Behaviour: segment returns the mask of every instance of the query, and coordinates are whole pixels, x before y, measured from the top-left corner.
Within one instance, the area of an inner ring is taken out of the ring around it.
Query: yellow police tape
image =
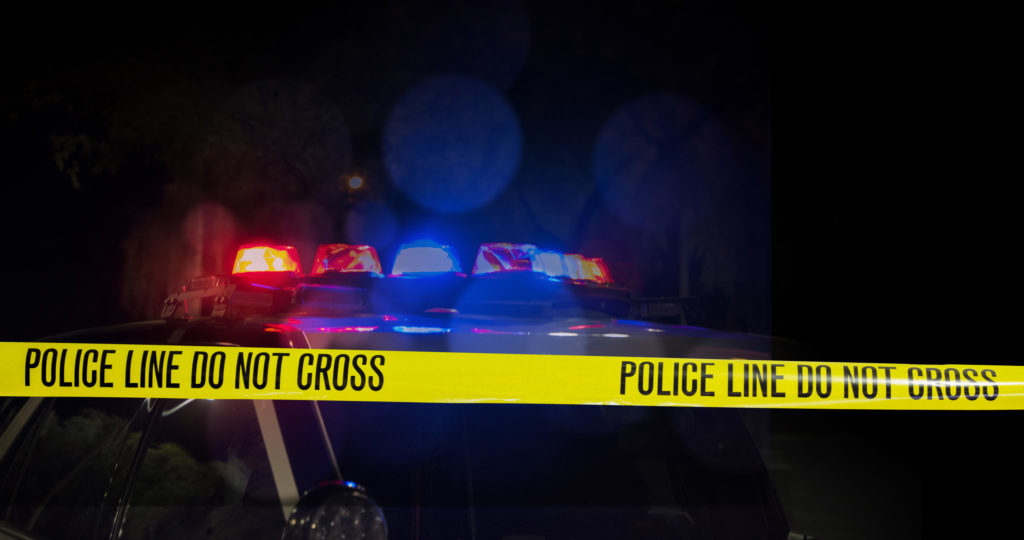
[[[1014,366],[812,362],[730,359],[701,359],[476,353],[291,349],[203,346],[20,343],[0,343],[0,396],[27,396],[331,400],[397,402],[648,405],[673,406],[846,409],[983,410],[1024,409],[1024,367]]]

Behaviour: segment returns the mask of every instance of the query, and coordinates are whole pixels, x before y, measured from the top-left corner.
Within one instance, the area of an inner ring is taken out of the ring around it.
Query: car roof
[[[402,315],[365,314],[344,316],[289,316],[253,317],[237,320],[208,317],[185,320],[156,320],[93,328],[51,336],[40,341],[76,342],[213,344],[217,343],[252,346],[334,349],[433,351],[686,358],[799,359],[801,344],[764,336],[720,331],[697,327],[603,317],[529,318],[439,313]]]

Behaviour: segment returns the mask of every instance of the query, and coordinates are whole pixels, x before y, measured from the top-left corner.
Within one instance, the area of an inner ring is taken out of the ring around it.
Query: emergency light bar
[[[378,253],[371,245],[323,244],[318,247],[311,274],[303,275],[295,246],[256,243],[240,246],[230,275],[199,276],[166,299],[161,316],[175,319],[207,316],[233,318],[287,313],[328,315],[371,311],[416,313],[427,312],[501,314],[513,316],[542,316],[562,310],[584,310],[624,317],[638,307],[642,315],[666,316],[676,304],[641,305],[625,288],[615,286],[604,260],[539,248],[532,244],[490,242],[479,246],[472,273],[482,279],[474,283],[466,279],[454,247],[429,240],[420,240],[399,246],[389,278],[384,278]],[[464,294],[471,285],[474,293],[468,299]]]
[[[317,250],[311,275],[320,275],[328,273],[352,273],[367,272],[378,276],[382,274],[381,264],[376,251],[372,246],[366,245],[339,244],[321,244]]]
[[[302,273],[298,253],[295,247],[288,245],[274,245],[251,244],[241,246],[237,251],[232,274],[240,274],[260,272],[288,272],[298,274]]]

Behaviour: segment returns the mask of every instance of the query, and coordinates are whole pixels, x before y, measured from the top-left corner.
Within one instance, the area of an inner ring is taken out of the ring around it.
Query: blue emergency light
[[[390,275],[394,276],[424,275],[455,273],[461,273],[461,266],[458,258],[453,248],[449,245],[445,245],[429,240],[421,240],[404,244],[399,249]]]

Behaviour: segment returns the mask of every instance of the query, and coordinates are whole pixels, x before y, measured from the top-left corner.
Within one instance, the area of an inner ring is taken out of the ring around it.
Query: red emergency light
[[[569,277],[576,280],[595,282],[599,284],[608,284],[612,283],[612,278],[605,262],[600,258],[588,258],[578,254],[565,254],[565,260]]]
[[[602,258],[590,258],[586,260],[585,269],[585,278],[601,284],[610,284],[613,280],[606,264]]]
[[[589,258],[579,254],[564,254],[558,251],[542,250],[531,244],[503,243],[486,243],[480,245],[472,272],[474,275],[516,272],[538,272],[553,278],[566,277],[578,281],[583,281],[605,285],[612,283],[611,273],[602,258]]]
[[[497,243],[486,243],[480,245],[472,272],[475,275],[499,272],[533,271],[537,265],[535,261],[538,251],[536,246],[529,244]]]
[[[237,251],[232,274],[241,274],[259,272],[285,272],[298,274],[302,273],[297,250],[294,246],[283,245],[249,244],[241,246]]]
[[[382,268],[377,252],[372,246],[366,245],[339,244],[323,244],[319,246],[316,254],[312,272],[313,275],[320,275],[332,272],[345,273],[360,273],[365,272],[377,275],[382,275]]]

